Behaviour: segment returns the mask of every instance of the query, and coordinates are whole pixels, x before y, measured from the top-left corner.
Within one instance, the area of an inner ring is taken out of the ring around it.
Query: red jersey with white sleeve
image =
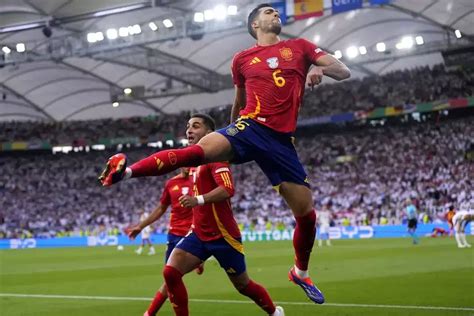
[[[210,241],[223,238],[232,246],[243,247],[235,239],[241,237],[240,231],[233,215],[230,200],[234,193],[234,187],[231,172],[228,163],[218,162],[220,163],[211,163],[197,167],[193,175],[193,192],[194,196],[203,195],[211,191],[220,186],[224,188],[229,193],[230,197],[222,201],[214,203],[207,203],[203,205],[198,205],[193,208],[193,231],[199,239],[206,241]]]
[[[185,236],[190,231],[192,223],[193,215],[192,209],[182,207],[178,199],[181,195],[191,194],[192,186],[192,180],[191,176],[184,177],[180,174],[166,181],[166,183],[160,201],[161,204],[166,206],[171,205],[170,221],[169,226],[169,233],[179,236]]]
[[[306,76],[310,66],[315,63],[317,59],[327,54],[314,44],[304,39],[291,39],[281,41],[276,44],[268,46],[255,46],[236,54],[233,60],[232,67],[233,82],[237,87],[246,89],[246,107],[239,112],[241,117],[250,118],[279,132],[287,133],[295,131],[298,113],[304,93]]]

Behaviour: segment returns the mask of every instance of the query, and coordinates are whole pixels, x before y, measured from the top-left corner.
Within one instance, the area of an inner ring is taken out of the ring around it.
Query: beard
[[[274,33],[275,35],[279,35],[281,32],[282,27],[281,24],[277,23],[274,23],[272,22],[266,25],[261,29],[265,32],[263,33]]]

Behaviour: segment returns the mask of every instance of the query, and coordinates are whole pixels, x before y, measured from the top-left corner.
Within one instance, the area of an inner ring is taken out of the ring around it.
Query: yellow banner
[[[324,11],[323,10],[323,0],[294,0],[294,14],[295,20],[299,20],[304,19],[311,17],[318,16],[322,16]]]
[[[28,143],[26,142],[12,142],[11,145],[11,149],[14,150],[26,150],[28,147]]]

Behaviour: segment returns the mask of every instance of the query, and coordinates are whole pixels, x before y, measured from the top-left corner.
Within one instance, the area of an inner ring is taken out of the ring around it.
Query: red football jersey
[[[306,76],[311,64],[315,63],[317,59],[327,54],[314,44],[304,39],[291,39],[281,41],[276,44],[268,46],[254,46],[235,55],[232,66],[232,73],[234,84],[238,87],[246,89],[246,107],[240,111],[240,116],[250,118],[279,132],[287,133],[292,132],[296,129],[297,118],[305,87]]]
[[[180,196],[192,193],[192,176],[184,177],[180,174],[166,181],[166,184],[159,202],[164,205],[171,205],[170,221],[169,228],[169,233],[180,236],[185,236],[190,230],[192,224],[193,214],[192,209],[186,208],[181,206],[178,199]]]
[[[241,244],[234,239],[241,237],[240,231],[233,215],[230,200],[229,198],[223,201],[215,203],[207,203],[203,205],[194,207],[193,210],[194,214],[193,219],[193,230],[200,239],[204,241],[209,241],[218,239],[223,237],[231,246],[242,248]],[[224,187],[228,191],[231,197],[234,193],[234,187],[231,172],[228,163],[211,163],[197,167],[193,175],[193,192],[194,196],[205,194],[220,186]]]

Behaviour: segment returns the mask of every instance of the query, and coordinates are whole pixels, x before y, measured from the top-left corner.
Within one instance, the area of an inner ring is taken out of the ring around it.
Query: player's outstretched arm
[[[168,207],[168,205],[164,205],[160,203],[156,209],[146,218],[138,224],[133,225],[125,229],[125,233],[127,234],[130,239],[135,239],[136,236],[146,227],[150,225],[160,219],[166,211]]]
[[[327,54],[327,55],[322,56],[316,60],[316,67],[321,69],[323,75],[327,76],[339,81],[342,80],[347,79],[352,75],[348,67],[340,61],[331,55]],[[311,69],[310,72],[311,74]]]

